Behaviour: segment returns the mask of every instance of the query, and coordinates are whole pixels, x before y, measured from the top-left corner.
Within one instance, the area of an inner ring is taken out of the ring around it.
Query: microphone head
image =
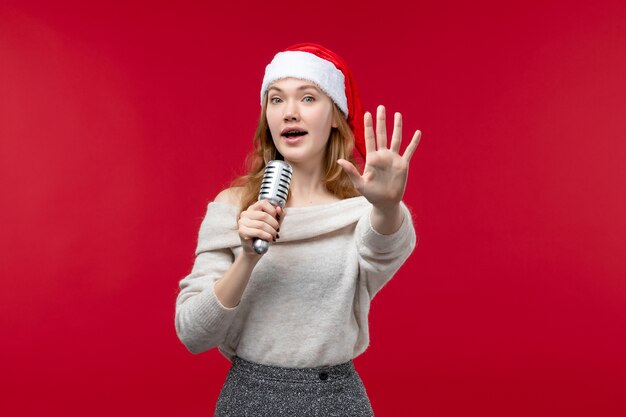
[[[269,200],[274,205],[283,208],[285,206],[289,190],[292,173],[292,168],[287,162],[280,160],[272,160],[266,165],[262,182],[259,193],[258,200]]]

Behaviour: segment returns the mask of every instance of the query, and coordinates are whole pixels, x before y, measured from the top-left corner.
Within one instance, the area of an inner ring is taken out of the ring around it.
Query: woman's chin
[[[295,164],[299,164],[304,162],[310,159],[311,158],[307,158],[303,155],[299,155],[292,153],[285,153],[287,154],[283,154],[284,160],[289,163]]]
[[[314,156],[309,153],[305,152],[287,152],[283,153],[281,152],[286,162],[296,165],[309,164],[315,163],[316,160],[320,165],[322,162],[322,158]]]

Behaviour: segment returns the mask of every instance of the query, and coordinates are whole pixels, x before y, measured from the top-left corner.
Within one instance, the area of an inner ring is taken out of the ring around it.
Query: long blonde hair
[[[341,166],[336,163],[337,159],[344,159],[356,165],[352,154],[354,146],[354,136],[343,114],[333,101],[333,119],[339,124],[337,128],[332,127],[323,162],[324,166],[324,174],[323,181],[327,190],[340,199],[355,197],[360,195]],[[247,174],[235,179],[231,185],[235,187],[243,187],[240,204],[240,210],[244,211],[258,199],[258,194],[266,165],[270,160],[284,159],[275,146],[266,119],[267,93],[264,98],[258,123],[254,138],[254,150],[249,153],[246,159]]]

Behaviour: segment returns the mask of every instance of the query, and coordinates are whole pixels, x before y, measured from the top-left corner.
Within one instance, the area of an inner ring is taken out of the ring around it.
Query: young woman
[[[193,354],[217,347],[232,363],[216,407],[215,416],[371,416],[374,412],[352,360],[366,349],[369,343],[368,316],[371,299],[391,278],[415,247],[416,237],[409,212],[401,200],[406,186],[409,162],[422,136],[418,130],[401,156],[402,115],[395,113],[392,140],[387,140],[385,107],[378,108],[375,134],[371,113],[363,113],[352,75],[344,61],[333,52],[317,44],[297,44],[276,55],[266,69],[261,91],[261,114],[254,141],[250,172],[211,201],[201,226],[193,271],[180,282],[175,321],[178,337]],[[276,158],[287,161],[293,169],[289,198],[284,210],[257,199],[265,165]],[[271,242],[268,253],[259,256],[251,247],[255,237]],[[352,154],[354,147],[366,161],[362,176],[354,165]]]

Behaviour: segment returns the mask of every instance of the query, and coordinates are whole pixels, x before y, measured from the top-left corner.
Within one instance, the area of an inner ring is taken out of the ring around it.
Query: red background
[[[370,349],[355,360],[378,416],[626,416],[626,4],[622,1],[555,2],[479,2],[421,1],[411,6],[392,2],[238,3],[156,2],[3,2],[0,8],[0,166],[2,225],[0,306],[2,379],[1,415],[210,416],[230,363],[215,350],[194,357],[176,338],[173,321],[177,284],[191,269],[199,226],[208,204],[240,169],[259,114],[259,90],[265,65],[278,50],[296,42],[315,41],[334,49],[351,64],[368,111],[380,104],[404,114],[406,142],[417,128],[423,131],[422,142],[413,159],[405,202],[413,208],[421,240],[416,252],[372,304]]]

